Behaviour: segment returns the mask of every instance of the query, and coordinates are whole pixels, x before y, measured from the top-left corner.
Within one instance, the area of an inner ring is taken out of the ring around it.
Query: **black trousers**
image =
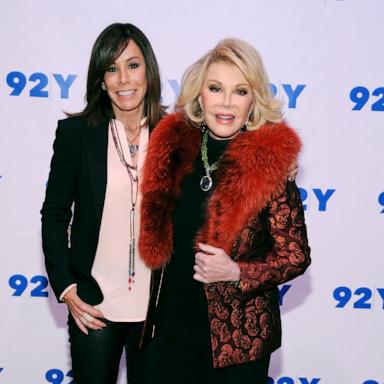
[[[136,384],[137,380],[137,375],[139,355],[138,346],[143,326],[143,322],[113,322],[103,319],[108,326],[99,331],[88,329],[89,333],[88,335],[83,334],[77,326],[70,314],[69,316],[68,323],[70,347],[71,352],[73,380],[74,384],[115,384],[118,378],[119,364],[124,347],[126,354],[127,376],[127,380],[129,384]]]
[[[139,383],[142,384],[231,384],[239,382],[250,384],[267,384],[270,355],[260,360],[239,365],[235,365],[223,368],[214,369],[212,363],[211,346],[199,346],[179,341],[172,338],[160,331],[154,340],[150,342],[143,352],[143,357],[139,374],[140,378]]]

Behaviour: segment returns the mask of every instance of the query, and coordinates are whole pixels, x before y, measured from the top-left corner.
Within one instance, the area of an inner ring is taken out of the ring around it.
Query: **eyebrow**
[[[142,59],[138,56],[135,56],[131,57],[125,60],[127,62],[128,62],[132,60],[137,59],[141,60]],[[112,64],[115,64],[117,59],[116,58]]]
[[[134,56],[129,58],[125,61],[129,61],[135,59],[141,59],[141,58],[137,56]]]
[[[213,79],[207,79],[207,82],[212,82],[216,83],[220,85],[224,84],[223,83],[217,80]],[[235,87],[241,86],[245,86],[249,87],[251,86],[247,83],[238,83],[240,84],[236,84]]]

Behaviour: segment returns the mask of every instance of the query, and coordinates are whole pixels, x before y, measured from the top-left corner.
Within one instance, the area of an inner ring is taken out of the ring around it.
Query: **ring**
[[[90,322],[94,319],[93,318],[90,314],[86,313],[85,312],[82,316],[83,320],[86,322]]]

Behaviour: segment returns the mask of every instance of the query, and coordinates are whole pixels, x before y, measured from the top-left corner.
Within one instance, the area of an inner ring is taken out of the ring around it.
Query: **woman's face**
[[[135,42],[131,39],[127,46],[118,58],[109,67],[105,73],[104,78],[104,86],[111,100],[113,110],[116,118],[123,121],[129,116],[141,119],[144,113],[144,99],[147,91],[146,68],[145,60],[141,51]]]
[[[204,79],[201,92],[199,98],[199,103],[202,108],[205,121],[209,128],[211,135],[217,139],[228,139],[234,137],[244,125],[248,118],[253,100],[253,96],[251,87],[238,67],[234,65],[224,62],[217,62],[211,64],[208,68]]]

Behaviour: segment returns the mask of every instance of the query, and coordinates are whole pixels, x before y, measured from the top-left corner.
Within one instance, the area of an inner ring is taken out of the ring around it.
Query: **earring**
[[[253,115],[252,116],[253,110],[253,109],[252,107],[248,115],[247,119],[244,124],[244,126],[240,129],[240,133],[244,133],[248,129],[249,121]]]
[[[206,124],[205,120],[203,120],[200,125],[201,132],[204,133],[208,128],[207,124]]]
[[[102,90],[106,91],[106,87],[104,82],[102,82],[101,86]]]

